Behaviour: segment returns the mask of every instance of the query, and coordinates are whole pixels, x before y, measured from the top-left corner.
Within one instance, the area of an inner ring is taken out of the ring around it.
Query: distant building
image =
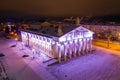
[[[58,59],[59,62],[63,61],[61,60],[66,60],[73,57],[88,53],[89,52],[92,50],[92,40],[93,32],[81,26],[71,26],[67,27],[63,27],[65,28],[59,27],[50,27],[44,28],[36,32],[37,31],[27,30],[21,30],[22,42],[26,45],[30,47],[35,50],[36,53],[43,53],[49,56],[50,57]]]
[[[105,38],[107,36],[103,35],[103,34],[100,35],[100,33],[103,33],[105,34],[106,30],[107,31],[111,32],[112,37],[116,40],[120,41],[120,26],[118,25],[83,25],[84,27],[94,32],[95,32],[96,37],[94,38],[99,38],[97,37],[101,36]]]
[[[44,27],[50,27],[51,25],[51,23],[50,23],[46,21],[40,24],[42,25],[39,26]]]
[[[40,24],[30,24],[30,28],[35,30],[39,30],[41,28]]]

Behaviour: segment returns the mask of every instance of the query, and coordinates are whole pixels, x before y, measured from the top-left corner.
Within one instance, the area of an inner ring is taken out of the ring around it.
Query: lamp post
[[[33,47],[32,51],[33,55],[33,60],[35,58],[34,53],[35,55],[35,49]]]
[[[23,51],[24,47],[23,49],[24,43],[22,42],[21,41],[22,47],[21,51],[22,49]]]
[[[18,38],[15,38],[16,44],[15,42],[16,47],[17,45]]]
[[[45,62],[44,60],[44,56],[45,57],[43,53],[42,52],[43,63]]]
[[[16,43],[15,45],[17,46],[17,42],[19,37],[18,36],[16,32],[14,35],[14,36]]]

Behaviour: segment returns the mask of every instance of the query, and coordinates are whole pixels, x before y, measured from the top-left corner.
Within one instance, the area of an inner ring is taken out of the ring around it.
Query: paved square
[[[48,71],[50,71],[57,79],[62,80],[120,80],[120,56],[117,55],[109,51],[105,51],[104,49],[99,49],[101,48],[98,49],[94,52],[92,54],[88,54],[80,57],[75,58],[71,60],[69,60],[60,64],[55,65],[48,67]]]
[[[17,46],[12,48],[10,46],[14,44],[16,44],[16,42],[12,40],[8,40],[4,39],[6,40],[0,40],[0,52],[5,54],[4,58],[0,58],[1,61],[3,61],[5,66],[8,77],[12,80],[14,79],[15,80],[120,80],[120,52],[109,50],[104,48],[96,47],[96,51],[85,55],[82,55],[78,57],[76,57],[70,60],[68,60],[59,64],[55,64],[50,66],[45,66],[49,63],[43,63],[42,64],[43,60],[42,56],[35,56],[35,59],[32,59],[33,54],[32,53],[30,49],[23,47],[26,49],[22,50],[21,49],[22,47],[19,41],[17,42]],[[28,57],[24,58],[22,57],[24,54],[29,55]]]

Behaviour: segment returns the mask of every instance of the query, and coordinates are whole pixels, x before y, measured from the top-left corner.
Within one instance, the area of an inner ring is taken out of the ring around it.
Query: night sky
[[[54,17],[61,16],[98,16],[105,15],[120,14],[120,0],[0,0],[0,15],[2,16],[19,15],[17,16],[24,15],[28,15],[45,16],[56,16]]]

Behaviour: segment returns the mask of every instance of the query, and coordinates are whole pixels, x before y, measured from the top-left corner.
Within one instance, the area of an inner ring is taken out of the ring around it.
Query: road
[[[109,47],[109,49],[117,51],[120,51],[120,43],[118,42],[114,42],[110,41],[109,46],[108,48],[108,42],[109,41],[101,40],[94,40],[93,43],[94,45],[108,49]]]

